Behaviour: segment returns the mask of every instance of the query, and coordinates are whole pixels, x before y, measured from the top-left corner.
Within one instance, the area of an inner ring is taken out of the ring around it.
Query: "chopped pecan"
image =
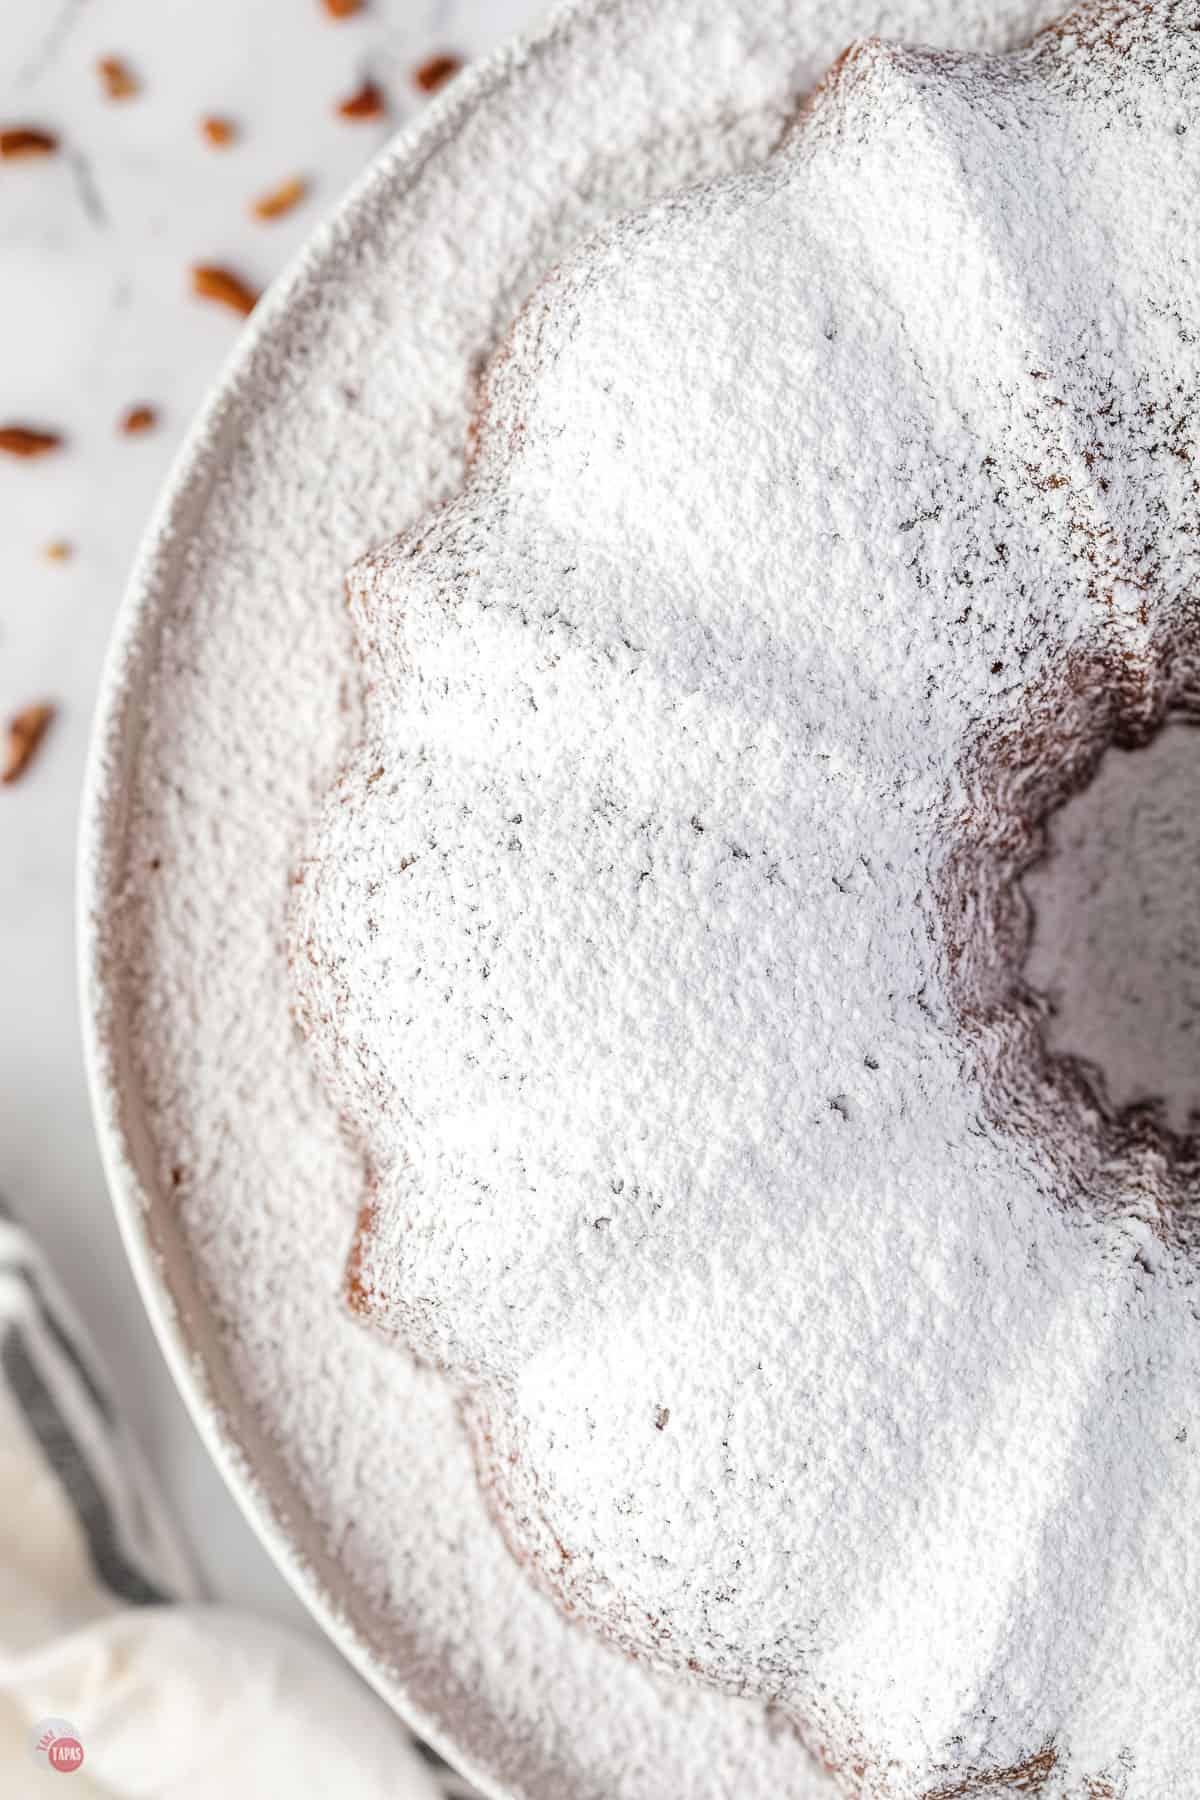
[[[257,303],[259,295],[229,269],[216,265],[195,265],[192,271],[192,291],[196,296],[222,304],[244,315],[248,315]]]
[[[39,457],[60,448],[64,440],[59,433],[44,431],[20,424],[10,424],[0,427],[0,450],[8,454],[27,459]]]
[[[354,121],[371,120],[383,116],[386,111],[386,99],[379,86],[367,78],[352,95],[339,103],[336,110],[340,117]]]
[[[47,156],[55,153],[60,146],[57,137],[46,131],[30,126],[0,128],[0,159],[14,160]]]
[[[208,115],[201,120],[200,127],[203,136],[210,145],[217,148],[224,148],[233,143],[237,135],[237,129],[233,121],[226,117],[215,115]]]
[[[463,66],[462,58],[451,54],[439,54],[429,59],[414,70],[412,78],[416,87],[425,94],[434,94],[457,74]]]
[[[110,56],[101,59],[96,65],[107,96],[114,101],[122,101],[134,97],[139,91],[139,82],[127,64],[120,57]]]
[[[260,220],[273,220],[288,213],[304,199],[308,190],[308,184],[303,177],[292,177],[261,197],[253,204],[252,211],[254,217]]]
[[[0,779],[4,784],[14,783],[25,772],[33,758],[54,717],[55,709],[52,705],[41,703],[26,707],[9,721],[7,749]]]
[[[158,416],[155,409],[147,405],[139,405],[131,408],[123,415],[120,426],[121,431],[128,435],[137,435],[151,430],[158,424]]]

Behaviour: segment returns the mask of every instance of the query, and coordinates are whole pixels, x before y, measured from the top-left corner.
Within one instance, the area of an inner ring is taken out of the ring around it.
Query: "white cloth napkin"
[[[335,1655],[295,1634],[226,1608],[199,1604],[196,1583],[163,1515],[154,1490],[98,1379],[78,1323],[26,1234],[0,1208],[0,1791],[6,1800],[45,1800],[54,1766],[36,1744],[73,1735],[84,1753],[69,1793],[86,1800],[252,1800],[274,1795],[323,1800],[454,1800],[470,1792],[432,1752],[424,1750]]]

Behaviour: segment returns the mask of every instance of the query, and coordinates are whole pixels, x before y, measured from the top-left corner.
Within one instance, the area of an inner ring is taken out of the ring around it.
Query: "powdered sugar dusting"
[[[1122,167],[1075,118],[1070,85],[1018,150],[962,129],[978,113],[998,133],[1012,96],[970,69],[870,51],[848,66],[825,132],[795,139],[769,173],[614,231],[602,256],[570,260],[508,363],[471,492],[402,555],[414,606],[395,645],[387,552],[358,605],[376,660],[371,785],[387,836],[339,821],[345,942],[376,990],[353,989],[354,1031],[389,1025],[367,1083],[341,1083],[384,1185],[401,1179],[392,1140],[415,1115],[445,1177],[417,1240],[438,1302],[399,1321],[442,1359],[488,1372],[476,1441],[515,1540],[547,1573],[545,1527],[572,1555],[553,1585],[597,1625],[672,1664],[688,1636],[704,1673],[746,1697],[651,1673],[564,1620],[509,1556],[482,1500],[448,1389],[346,1318],[339,1291],[364,1173],[291,1032],[284,936],[289,881],[313,814],[361,723],[339,580],[353,557],[457,488],[474,372],[532,283],[585,230],[648,195],[763,158],[798,94],[861,32],[977,47],[1020,38],[1031,10],[824,7],[816,25],[789,6],[589,8],[459,100],[427,151],[366,189],[229,390],[159,548],[112,715],[96,894],[107,1017],[101,1055],[128,1058],[122,1120],[163,1238],[177,1227],[218,1338],[207,1358],[279,1459],[273,1503],[388,1681],[508,1790],[532,1796],[816,1795],[824,1785],[774,1701],[848,1769],[865,1759],[880,1793],[952,1792],[962,1770],[1045,1772],[1042,1792],[1185,1794],[1198,1747],[1188,1738],[1187,1417],[1196,1371],[1186,1283],[1148,1224],[1103,1218],[1080,1230],[1054,1205],[1054,1160],[997,1126],[970,1080],[930,927],[933,826],[957,796],[964,726],[1004,725],[1046,659],[1043,607],[1064,637],[1088,630],[1095,601],[1071,581],[1075,518],[1139,579],[1148,519],[1171,598],[1188,573],[1109,431],[1116,493],[1088,487],[1079,351],[1032,302],[1029,277],[1072,240],[1078,257],[1038,286],[1061,300],[1082,270],[1111,269],[1085,325],[1128,342],[1106,295],[1141,293],[1112,226],[1139,196],[1138,245],[1158,247],[1187,169],[1159,152],[1178,122],[1179,81],[1142,84]],[[461,1080],[464,1046],[492,1084],[530,1067],[530,1034],[481,1029],[473,1001],[439,1034],[425,992],[397,1083],[394,993],[371,950],[421,919],[432,954],[481,982],[486,945],[463,934],[477,868],[504,869],[507,952],[487,972],[502,1008],[547,946],[586,1008],[539,1019],[536,1149],[572,1205],[514,1209],[501,1232],[468,1232],[468,1186],[483,1173],[521,1195],[532,1139]],[[799,635],[777,597],[786,560],[881,601],[869,615],[829,607]],[[1161,258],[1135,325],[1149,386],[1184,356]],[[566,904],[600,936],[594,957],[539,902],[555,869],[542,821],[589,847],[569,865]],[[671,294],[666,386],[627,380],[652,301]],[[909,460],[883,511],[869,456],[881,397]],[[397,700],[412,723],[412,667],[422,682],[423,788],[381,724]],[[989,289],[965,319],[912,275],[924,263]],[[715,367],[727,382],[687,436],[670,432],[681,381],[707,395]],[[630,940],[680,978],[613,990]],[[955,635],[941,607],[970,529],[968,621]],[[764,420],[793,457],[793,482],[761,487]],[[854,345],[873,320],[891,379],[864,383]],[[1137,642],[1139,600],[1117,570],[1113,628]],[[1009,460],[994,481],[977,477],[981,416]],[[534,792],[537,759],[566,750],[558,789]],[[511,697],[520,682],[547,704],[518,730]],[[669,1119],[651,1104],[683,1066],[689,1081]],[[781,1145],[790,1145],[805,1204],[787,1206]],[[777,1002],[784,977],[804,1012],[802,1044]],[[793,200],[796,180],[829,202],[818,226]],[[800,404],[833,370],[843,408]],[[612,1087],[596,1077],[600,1022],[609,1033]],[[515,473],[500,469],[516,423],[528,426]],[[626,1044],[637,1043],[645,1094],[630,1090]],[[147,709],[134,743],[120,701]],[[981,554],[1003,526],[1007,565]],[[772,305],[804,280],[803,308]],[[513,1444],[532,1485],[506,1473]]]
[[[1114,384],[1131,411],[1200,398],[1191,333],[1162,310],[1190,290],[1177,234],[1196,175],[1194,147],[1200,7],[1097,7],[1020,57],[948,57],[874,42],[848,55],[768,168],[637,214],[568,261],[532,302],[495,370],[471,482],[453,506],[365,563],[351,592],[370,688],[367,743],[336,792],[298,897],[295,939],[302,1024],[371,1157],[375,1196],[356,1267],[365,1310],[468,1384],[485,1480],[512,1542],[571,1610],[644,1658],[783,1705],[859,1791],[895,1794],[1009,1766],[1053,1740],[1064,1780],[1106,1767],[1127,1747],[1156,1789],[1138,1717],[1186,1706],[1198,1595],[1189,1585],[1148,1629],[1133,1620],[1104,1738],[1076,1746],[1073,1719],[1107,1607],[1106,1581],[1140,1559],[1147,1477],[1188,1511],[1192,1460],[1167,1444],[1125,1450],[1131,1474],[1084,1512],[1074,1494],[1110,1441],[1079,1437],[1135,1346],[1154,1345],[1153,1410],[1179,1411],[1196,1373],[1196,1342],[1165,1270],[1152,1322],[1142,1315],[1142,1194],[1102,1228],[1068,1222],[1053,1143],[1011,1132],[964,1060],[931,906],[967,748],[1078,644],[1143,652],[1156,618],[1185,604],[1197,558],[1174,528],[1195,487],[1186,456],[1148,465],[1139,426],[1095,415]],[[1076,537],[1101,532],[1110,585],[1101,602]],[[1110,1427],[1126,1438],[1147,1397],[1140,1381]],[[914,1595],[928,1598],[921,1650],[905,1639]]]

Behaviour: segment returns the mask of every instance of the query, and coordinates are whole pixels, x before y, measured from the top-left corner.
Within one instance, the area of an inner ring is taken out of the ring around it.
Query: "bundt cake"
[[[1200,710],[1200,283],[1200,0],[1122,0],[1080,8],[1015,55],[954,55],[871,40],[847,50],[766,165],[617,221],[545,279],[486,377],[466,485],[456,501],[355,568],[348,591],[367,686],[369,733],[328,804],[298,876],[290,930],[298,1015],[325,1081],[366,1151],[371,1183],[347,1277],[350,1304],[456,1382],[489,1504],[519,1559],[569,1613],[624,1652],[765,1703],[826,1762],[838,1792],[891,1800],[997,1793],[1194,1800],[1200,1759],[1200,1561],[1189,1548],[1200,1504],[1199,1148],[1152,1104],[1116,1109],[1087,1065],[1050,1050],[1023,967],[1031,924],[1021,884],[1056,809],[1090,780],[1105,753]]]

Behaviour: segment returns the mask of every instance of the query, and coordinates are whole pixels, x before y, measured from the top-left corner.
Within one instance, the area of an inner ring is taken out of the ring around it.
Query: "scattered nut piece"
[[[6,426],[0,426],[0,450],[11,455],[28,459],[39,457],[62,447],[63,439],[60,434],[40,430],[18,424],[11,424]]]
[[[59,149],[59,141],[53,134],[34,127],[11,127],[0,129],[0,158],[7,160],[29,159],[53,154]]]
[[[214,301],[247,316],[254,308],[260,296],[229,269],[215,265],[195,265],[192,270],[192,291],[195,296]]]
[[[224,148],[233,143],[237,135],[237,128],[232,120],[224,116],[210,115],[203,118],[200,123],[201,132],[208,143],[215,148]]]
[[[338,116],[348,120],[359,121],[377,119],[386,113],[386,99],[381,89],[371,79],[366,79],[356,92],[338,104],[336,109]]]
[[[323,0],[325,10],[330,17],[337,19],[343,19],[351,16],[361,9],[364,0]]]
[[[74,546],[66,540],[54,540],[47,544],[44,551],[45,559],[50,562],[61,563],[70,560],[74,553]]]
[[[413,71],[412,81],[420,91],[428,95],[435,93],[457,74],[463,66],[462,58],[451,54],[440,54],[429,59]]]
[[[7,751],[0,779],[4,784],[10,784],[19,779],[29,766],[54,717],[55,709],[52,705],[42,703],[29,706],[16,715],[9,723]]]
[[[137,435],[151,430],[158,424],[158,415],[154,408],[146,405],[139,405],[128,410],[122,418],[120,428],[126,435]]]
[[[255,218],[265,221],[273,220],[288,213],[305,198],[309,185],[302,177],[293,177],[259,198],[253,205],[252,213]]]
[[[109,56],[101,59],[96,66],[108,98],[115,101],[122,101],[134,97],[139,91],[140,84],[126,63],[121,58]]]

